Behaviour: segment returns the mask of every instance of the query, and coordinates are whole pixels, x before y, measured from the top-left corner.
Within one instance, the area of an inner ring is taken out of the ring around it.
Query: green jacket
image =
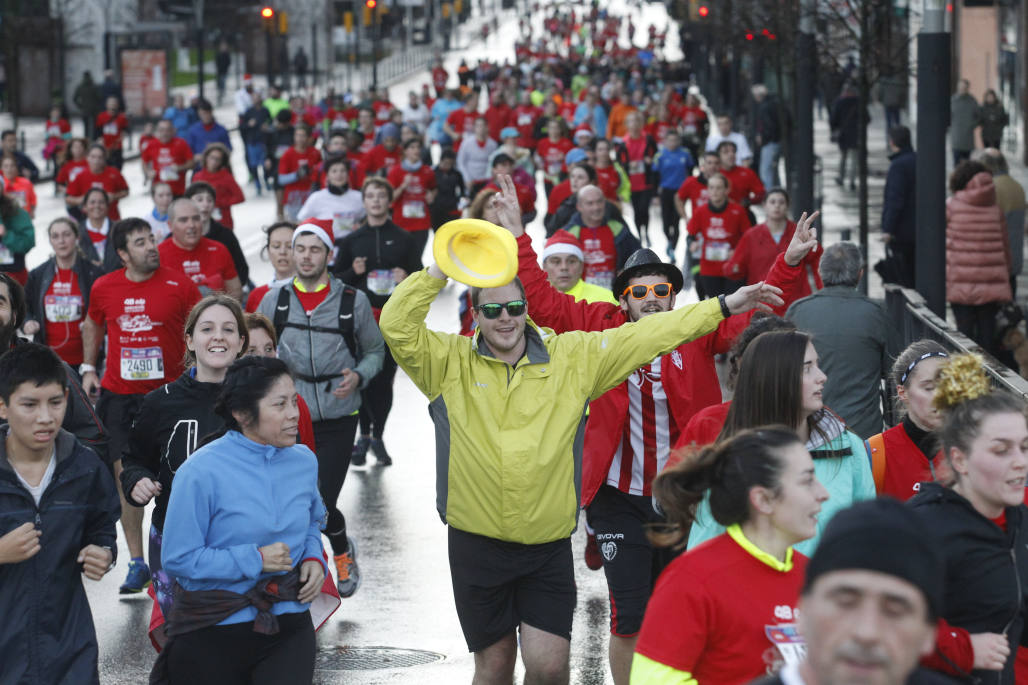
[[[35,233],[31,217],[24,209],[18,208],[9,219],[0,217],[0,223],[5,227],[4,235],[0,240],[14,255],[26,255],[35,245]]]
[[[569,537],[577,523],[586,404],[625,380],[634,370],[686,342],[712,332],[723,318],[717,300],[709,300],[600,332],[570,332],[558,336],[527,321],[527,354],[513,367],[491,356],[478,333],[470,337],[431,331],[424,322],[430,306],[446,283],[421,270],[400,283],[381,313],[380,329],[397,362],[430,401],[430,413],[436,426],[437,508],[444,521],[457,529],[495,539],[535,545]]]

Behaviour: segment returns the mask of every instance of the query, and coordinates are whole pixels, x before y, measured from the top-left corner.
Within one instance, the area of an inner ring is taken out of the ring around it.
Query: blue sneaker
[[[130,560],[125,582],[120,587],[119,594],[133,594],[141,592],[151,584],[151,574],[147,564]]]

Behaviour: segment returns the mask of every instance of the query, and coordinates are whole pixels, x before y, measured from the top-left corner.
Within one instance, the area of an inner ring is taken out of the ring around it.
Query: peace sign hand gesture
[[[500,224],[512,233],[515,238],[519,237],[525,233],[521,218],[521,211],[513,181],[509,175],[500,175],[496,181],[502,191],[494,195],[491,201],[491,206],[497,214]]]
[[[816,211],[810,216],[805,212],[801,215],[790,243],[785,253],[785,260],[788,265],[794,267],[798,266],[809,253],[816,250],[818,245],[817,234],[814,223],[820,212]]]

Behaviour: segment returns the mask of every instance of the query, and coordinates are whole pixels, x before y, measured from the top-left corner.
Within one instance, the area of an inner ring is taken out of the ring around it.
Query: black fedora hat
[[[640,272],[649,271],[659,271],[665,275],[670,283],[674,292],[679,292],[683,286],[683,275],[679,268],[673,264],[664,262],[651,249],[641,248],[633,253],[626,261],[623,270],[616,276],[613,286],[613,293],[616,298],[620,298],[630,279],[634,277]]]

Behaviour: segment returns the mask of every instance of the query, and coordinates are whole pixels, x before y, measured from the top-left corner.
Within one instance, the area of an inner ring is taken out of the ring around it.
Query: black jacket
[[[103,274],[110,273],[124,266],[114,247],[113,238],[113,221],[111,225],[111,230],[105,243],[104,253],[101,257],[88,233],[87,220],[82,220],[79,224],[79,237],[78,244],[81,251],[87,260],[101,268]]]
[[[1028,512],[1023,505],[1006,509],[1007,528],[1006,532],[976,511],[968,501],[953,490],[934,483],[925,483],[910,503],[936,534],[938,547],[944,556],[946,581],[941,616],[950,624],[973,633],[989,632],[1006,634],[1010,643],[1010,654],[1003,672],[975,671],[971,674],[985,685],[1015,685],[1014,664],[1018,646],[1023,640],[1024,616],[1028,586]]]
[[[466,193],[465,183],[461,174],[455,168],[449,171],[445,171],[436,167],[434,171],[437,187],[437,191],[430,208],[434,228],[438,228],[441,224],[460,216],[459,208],[459,201]]]
[[[388,219],[382,226],[370,227],[366,222],[355,231],[338,241],[338,254],[335,263],[337,267],[335,274],[340,280],[365,292],[372,306],[381,310],[390,295],[381,295],[368,290],[367,273],[377,269],[389,269],[400,267],[410,274],[422,269],[421,254],[422,250],[410,234]],[[352,268],[352,263],[355,257],[367,257],[365,274],[357,275]]]
[[[140,479],[147,478],[160,482],[162,490],[155,500],[155,507],[152,513],[152,525],[162,531],[175,472],[197,448],[203,438],[225,426],[222,418],[214,413],[213,409],[221,384],[199,382],[190,375],[193,370],[188,370],[176,380],[148,393],[145,397],[131,429],[128,448],[124,455],[121,481],[128,503],[137,506],[143,506],[132,499],[131,492]]]
[[[43,685],[61,683],[98,683],[98,650],[92,616],[80,575],[79,550],[90,544],[107,547],[116,555],[116,523],[120,514],[120,500],[108,468],[66,431],[59,431],[56,442],[56,467],[52,481],[43,494],[38,507],[7,460],[5,440],[7,424],[0,426],[0,536],[30,521],[42,531],[39,554],[20,563],[0,565],[0,656],[0,681],[6,685]]]
[[[244,254],[233,230],[228,228],[216,221],[211,220],[206,237],[222,244],[227,248],[231,256],[240,281],[244,289],[249,283],[249,268]]]
[[[28,318],[37,321],[40,325],[39,331],[33,338],[34,342],[46,345],[46,331],[44,298],[52,283],[57,269],[55,258],[51,258],[31,271],[26,284],[25,291],[28,314]],[[83,314],[88,311],[90,291],[94,282],[105,272],[90,260],[78,257],[71,269],[78,279],[78,284],[83,300]]]
[[[891,155],[884,193],[882,212],[882,233],[890,234],[897,243],[914,245],[916,237],[916,154],[911,148],[906,147]]]

